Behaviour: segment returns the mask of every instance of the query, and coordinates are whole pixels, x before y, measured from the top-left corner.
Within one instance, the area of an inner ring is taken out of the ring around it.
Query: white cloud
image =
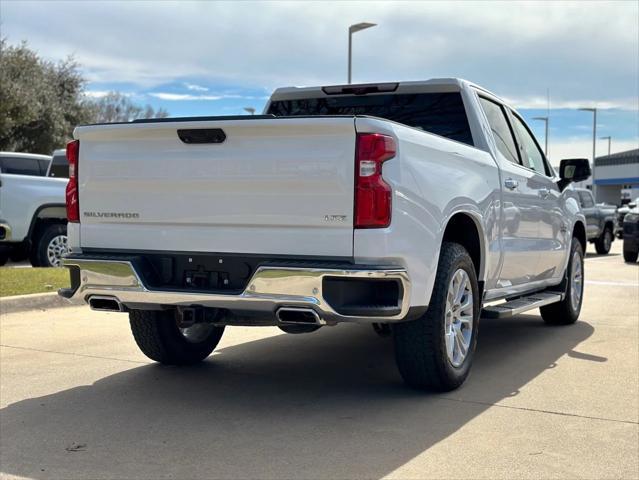
[[[551,97],[550,106],[553,109],[578,109],[584,107],[590,108],[595,107],[599,109],[617,109],[635,111],[639,108],[639,99],[635,97],[595,101],[593,99],[573,100],[562,100],[554,101]],[[504,98],[505,101],[517,109],[546,109],[548,106],[548,100],[544,97],[526,97]]]
[[[219,100],[225,97],[222,96],[212,95],[203,95],[183,94],[160,92],[154,92],[152,93],[148,93],[148,95],[162,100],[173,101],[204,101]]]
[[[89,90],[84,92],[85,96],[92,98],[102,98],[108,95],[110,92],[105,90],[95,91]]]
[[[205,92],[209,90],[209,88],[198,85],[197,84],[185,83],[184,85],[188,90],[201,92]]]
[[[554,105],[586,101],[594,105],[618,105],[636,97],[639,50],[639,5],[635,2],[488,2],[371,2],[365,3],[339,2],[119,2],[66,2],[3,2],[3,33],[12,43],[25,39],[46,56],[57,60],[72,52],[93,81],[132,83],[147,88],[186,78],[205,79],[207,83],[247,86],[266,85],[269,90],[277,86],[345,83],[346,73],[347,26],[365,20],[380,24],[376,27],[353,35],[353,81],[411,80],[447,76],[466,77],[507,98],[522,99],[522,106],[545,104],[544,92],[550,87]],[[55,28],[69,23],[75,26],[70,29]]]
[[[568,138],[555,141],[550,136],[549,147],[549,159],[554,166],[558,166],[561,159],[572,158],[583,158],[592,159],[592,140],[587,140],[582,137],[578,138]],[[611,153],[615,153],[639,148],[639,140],[626,140],[622,141],[612,138]],[[597,156],[607,155],[607,141],[597,139],[596,149]]]

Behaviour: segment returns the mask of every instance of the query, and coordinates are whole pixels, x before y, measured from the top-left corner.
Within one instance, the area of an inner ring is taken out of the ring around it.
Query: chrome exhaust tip
[[[276,315],[278,321],[283,324],[298,325],[321,325],[322,323],[320,317],[316,311],[311,308],[299,307],[282,307],[277,310]]]
[[[94,295],[89,298],[88,303],[91,309],[96,311],[100,311],[121,312],[125,311],[123,306],[115,297],[103,296],[98,296]]]

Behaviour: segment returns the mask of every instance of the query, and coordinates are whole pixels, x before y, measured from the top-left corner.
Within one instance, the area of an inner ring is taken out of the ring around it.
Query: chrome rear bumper
[[[61,291],[61,295],[73,300],[88,302],[92,296],[111,297],[125,307],[133,309],[150,309],[162,307],[209,307],[240,311],[262,312],[275,318],[275,312],[282,307],[312,308],[321,318],[321,323],[354,322],[394,322],[404,320],[410,308],[410,281],[405,269],[397,268],[346,269],[262,266],[258,267],[243,292],[237,294],[195,292],[182,290],[151,289],[146,286],[131,261],[121,260],[67,258],[62,261],[64,266],[79,271],[79,285],[74,285],[74,290]],[[387,316],[347,315],[338,313],[323,297],[323,281],[325,277],[336,277],[356,279],[371,279],[394,280],[402,284],[395,314]]]

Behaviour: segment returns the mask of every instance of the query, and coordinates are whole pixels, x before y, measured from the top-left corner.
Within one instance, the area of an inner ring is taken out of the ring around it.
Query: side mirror
[[[586,159],[565,159],[560,161],[560,180],[559,185],[562,190],[571,182],[579,182],[588,179],[591,175],[591,169],[589,161]]]

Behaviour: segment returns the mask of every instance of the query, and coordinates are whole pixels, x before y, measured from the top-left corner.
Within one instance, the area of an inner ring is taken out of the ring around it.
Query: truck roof
[[[45,160],[50,160],[51,156],[47,155],[19,152],[0,152],[0,157],[8,157],[21,158],[19,157],[25,158]]]
[[[435,78],[426,80],[398,82],[387,82],[328,86],[294,87],[287,87],[277,88],[270,97],[270,101],[290,100],[294,99],[307,98],[311,95],[318,97],[339,94],[329,92],[336,92],[340,89],[344,90],[344,94],[353,94],[359,91],[369,95],[391,93],[417,93],[459,91],[472,87],[483,91],[498,99],[503,103],[508,104],[496,94],[472,82],[460,78],[451,77],[447,78]]]

